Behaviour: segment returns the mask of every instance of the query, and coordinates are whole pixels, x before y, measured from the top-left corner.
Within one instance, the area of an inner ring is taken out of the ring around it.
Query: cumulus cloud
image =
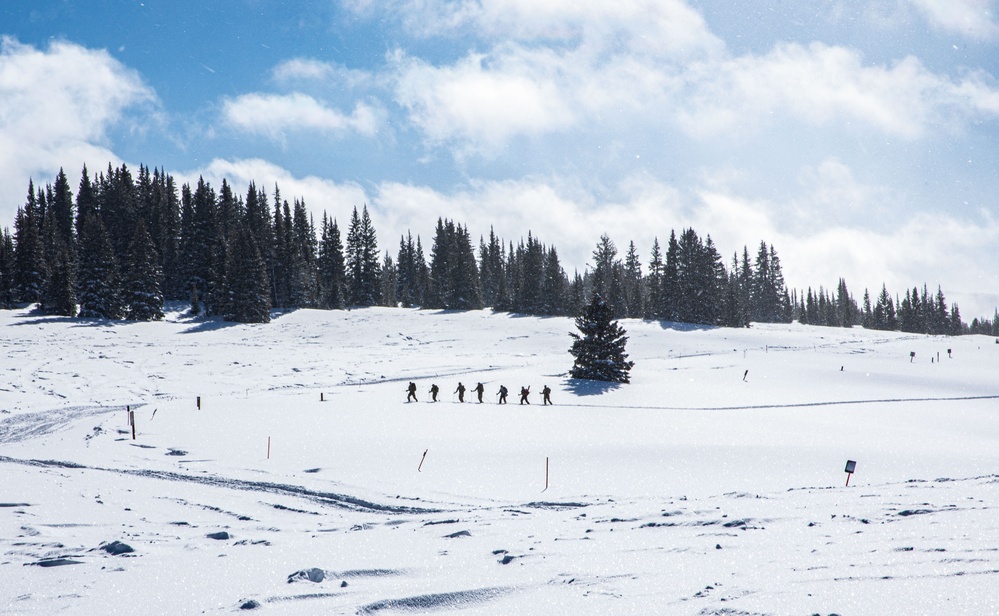
[[[647,128],[671,124],[697,140],[763,132],[790,119],[813,127],[862,125],[894,138],[917,140],[933,132],[961,130],[971,122],[999,117],[999,92],[988,75],[972,72],[956,77],[935,73],[911,55],[888,64],[868,64],[859,50],[821,43],[779,43],[767,54],[733,56],[716,49],[690,57],[676,50],[651,55],[635,51],[631,46],[609,48],[589,42],[602,39],[585,37],[566,47],[543,40],[498,43],[486,52],[471,52],[451,63],[435,64],[397,52],[392,57],[397,100],[431,145],[450,147],[460,157],[472,152],[493,157],[518,136],[531,138],[574,131],[587,135],[608,126],[632,123]],[[559,3],[532,8],[513,0],[509,6],[498,2],[461,4],[455,11],[475,9],[475,15],[484,15],[501,4],[514,12],[508,19],[533,23],[601,23],[598,8],[570,8]]]
[[[969,39],[979,41],[999,39],[999,26],[995,19],[996,6],[994,0],[912,0],[913,4],[918,8],[932,25],[945,31],[961,35]]]
[[[75,173],[88,161],[102,163],[119,160],[108,147],[108,132],[126,122],[130,111],[139,110],[148,121],[155,121],[157,96],[136,72],[122,65],[105,51],[88,49],[68,42],[54,42],[46,49],[39,49],[6,37],[0,43],[0,201],[0,212],[6,220],[12,220],[15,208],[23,203],[28,177],[35,177],[36,183],[51,182],[61,166],[69,173]]]
[[[980,76],[972,75],[958,81],[930,72],[916,57],[907,57],[889,66],[865,65],[859,51],[814,42],[810,45],[782,44],[765,56],[741,56],[721,63],[701,65],[691,71],[691,87],[681,115],[681,124],[692,134],[725,133],[741,130],[758,130],[770,120],[787,114],[813,124],[860,121],[887,134],[909,139],[921,137],[931,128],[942,125],[955,125],[971,117],[996,116],[997,91],[986,84]]]
[[[498,58],[500,66],[487,66],[484,55],[474,54],[449,67],[435,67],[421,60],[403,57],[397,59],[400,74],[396,90],[397,99],[410,112],[410,120],[434,143],[461,141],[473,150],[483,153],[497,150],[511,137],[520,135],[535,136],[564,129],[572,125],[574,113],[563,91],[550,75],[543,74],[544,68],[521,63],[522,56],[512,55]]]
[[[234,128],[253,134],[258,134],[277,141],[284,141],[288,132],[317,131],[325,134],[341,136],[352,133],[368,136],[376,134],[381,123],[379,109],[364,103],[358,103],[350,114],[345,114],[306,94],[296,93],[282,95],[276,94],[251,93],[223,101],[222,110],[224,121]]]

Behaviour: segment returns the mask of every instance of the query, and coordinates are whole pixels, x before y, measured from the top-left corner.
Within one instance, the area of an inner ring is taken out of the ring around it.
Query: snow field
[[[605,386],[567,381],[570,320],[382,309],[341,312],[298,311],[263,326],[229,325],[172,312],[165,323],[103,324],[1,312],[0,412],[0,614],[176,612],[231,613],[252,598],[262,613],[578,613],[775,614],[994,613],[999,605],[999,534],[996,521],[999,424],[996,418],[999,345],[984,337],[945,338],[788,325],[757,325],[748,330],[697,329],[625,320],[634,367],[630,386]],[[483,381],[486,404],[451,402],[459,379],[470,389]],[[288,575],[310,568],[323,569],[324,581],[288,583]],[[114,557],[96,548],[115,539],[130,544],[136,552]],[[500,382],[512,390],[508,406],[493,404]],[[552,386],[554,407],[539,405],[542,385]],[[843,468],[847,458],[859,461],[849,489]],[[521,385],[532,387],[531,406],[516,404]],[[405,386],[417,382],[419,402],[405,404]],[[133,442],[124,406],[135,411],[137,436]],[[441,386],[440,403],[428,403],[431,381]],[[80,564],[38,566],[53,557]],[[224,530],[230,539],[206,538]]]

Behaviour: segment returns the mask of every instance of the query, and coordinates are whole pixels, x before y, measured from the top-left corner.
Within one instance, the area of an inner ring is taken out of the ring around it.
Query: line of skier
[[[409,382],[407,389],[407,402],[417,402],[417,387],[415,382]],[[530,404],[530,386],[520,388],[520,405]],[[499,404],[506,404],[509,391],[505,385],[500,385],[497,395]],[[478,403],[483,403],[485,388],[483,383],[479,382],[471,391],[477,395]],[[550,387],[546,384],[541,391],[544,406],[553,404],[550,397],[551,393]],[[466,388],[460,381],[455,391],[459,403],[464,403]],[[440,389],[435,382],[428,390],[433,402],[437,402]]]

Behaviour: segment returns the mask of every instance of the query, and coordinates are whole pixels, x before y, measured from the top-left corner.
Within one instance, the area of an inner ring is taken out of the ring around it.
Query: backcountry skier
[[[501,385],[498,392],[499,398],[498,404],[506,404],[507,402],[508,389],[503,385]]]
[[[433,402],[437,402],[437,397],[439,392],[439,388],[436,384],[432,384],[431,389],[430,387],[429,393],[431,394]]]
[[[551,390],[546,384],[542,390],[543,400],[543,405],[548,405],[552,404],[550,397]]]
[[[458,394],[458,401],[462,403],[464,402],[464,394],[466,390],[465,386],[459,381],[456,391],[454,392]]]
[[[480,405],[483,401],[484,385],[479,381],[473,391],[477,394],[478,402]]]
[[[417,401],[416,392],[417,388],[415,382],[409,382],[407,390],[408,393],[407,398],[407,402],[413,401]]]
[[[522,387],[520,393],[520,405],[526,404],[530,404],[528,397],[530,393],[530,386],[526,387]]]

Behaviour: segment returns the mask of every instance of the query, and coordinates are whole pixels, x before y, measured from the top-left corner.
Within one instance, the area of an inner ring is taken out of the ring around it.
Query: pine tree
[[[111,242],[98,214],[92,212],[87,214],[80,227],[79,234],[78,285],[79,317],[88,318],[118,319],[122,318],[122,310],[118,280],[118,271]]]
[[[663,258],[657,236],[654,241],[650,257],[648,274],[645,279],[646,295],[647,299],[644,312],[644,318],[652,320],[662,319],[664,314],[664,266]]]
[[[566,308],[568,280],[559,260],[556,248],[552,245],[547,251],[544,258],[544,277],[541,290],[542,294],[541,315],[563,315],[568,314]]]
[[[354,207],[348,234],[345,253],[349,303],[354,306],[373,306],[378,304],[380,288],[380,264],[375,231],[365,204],[361,216]]]
[[[660,318],[669,321],[676,321],[680,319],[680,303],[681,293],[679,275],[679,243],[676,237],[675,231],[671,230],[671,234],[667,244],[666,256],[663,275],[663,306]]]
[[[223,318],[228,321],[244,323],[266,323],[270,321],[271,295],[266,263],[259,251],[253,231],[246,225],[238,224],[231,237],[226,262],[226,285],[227,297]]]
[[[18,209],[15,219],[15,249],[14,278],[17,300],[21,302],[32,303],[40,301],[48,273],[44,248],[40,233],[40,225],[33,188],[29,183],[29,199],[24,207]]]
[[[381,276],[380,285],[381,305],[387,307],[396,307],[399,305],[397,294],[398,270],[390,254],[386,250],[381,267]]]
[[[123,296],[125,307],[125,319],[139,321],[159,320],[163,318],[162,273],[158,264],[158,259],[151,237],[145,227],[144,223],[140,221],[137,225],[127,256],[127,264],[123,287]]]
[[[13,307],[15,303],[15,290],[14,275],[15,251],[13,239],[8,229],[4,228],[3,232],[0,236],[0,309],[9,309]]]
[[[75,290],[75,263],[70,254],[70,250],[60,235],[56,237],[50,252],[49,275],[46,282],[41,304],[42,311],[47,314],[73,317],[77,315],[77,300]]]
[[[576,360],[570,372],[572,378],[624,383],[629,383],[629,372],[635,363],[627,360],[625,349],[627,338],[625,330],[613,318],[613,310],[596,292],[586,310],[574,321],[581,334],[569,333],[574,340],[569,351]]]
[[[346,305],[345,269],[343,251],[339,229],[335,220],[328,219],[324,211],[322,227],[322,235],[319,247],[318,258],[318,265],[319,307],[325,309],[343,309]]]

